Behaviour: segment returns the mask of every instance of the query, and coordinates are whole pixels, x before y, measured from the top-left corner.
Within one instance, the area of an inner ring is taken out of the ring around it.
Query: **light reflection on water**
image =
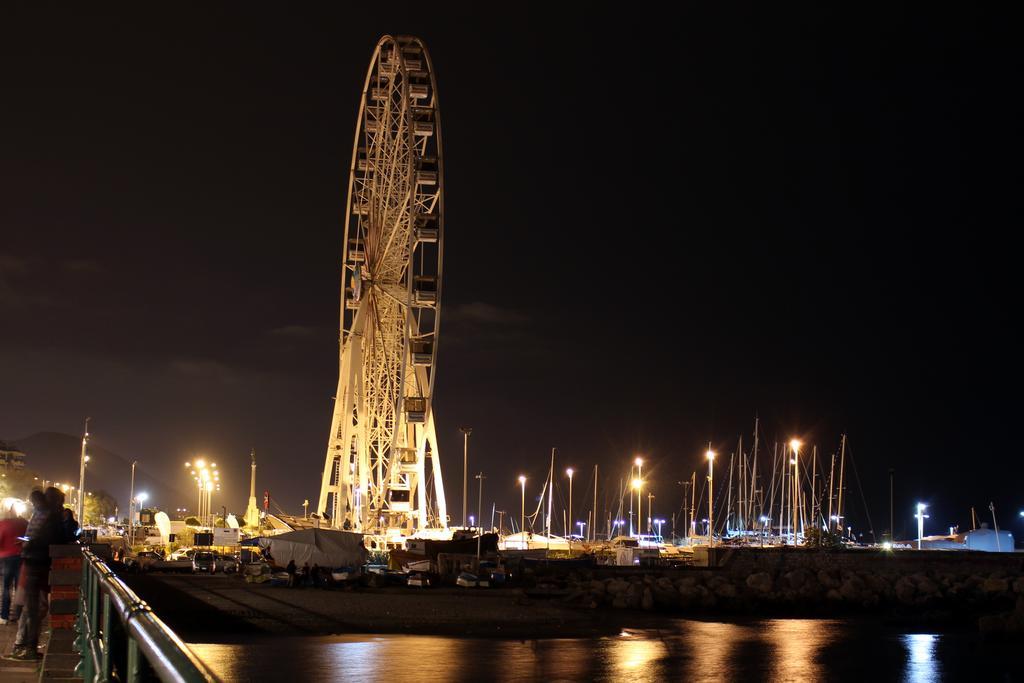
[[[821,620],[779,619],[766,622],[765,635],[773,649],[771,681],[809,681],[820,680],[825,677],[821,662],[820,652],[834,634],[840,622]]]
[[[940,667],[935,655],[938,636],[931,634],[910,634],[902,636],[902,639],[909,653],[909,660],[904,681],[908,683],[929,683],[940,680]]]
[[[312,637],[261,637],[245,644],[190,644],[195,652],[226,681],[381,681],[410,680],[461,681],[670,681],[768,680],[776,681],[862,680],[870,669],[872,681],[895,680],[919,683],[940,679],[942,648],[937,646],[947,636],[886,633],[841,621],[778,619],[733,623],[666,619],[656,628],[629,630],[612,637],[523,641],[399,635]]]

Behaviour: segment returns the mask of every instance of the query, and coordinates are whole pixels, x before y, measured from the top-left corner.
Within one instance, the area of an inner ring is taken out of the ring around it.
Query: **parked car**
[[[216,554],[211,551],[197,551],[192,558],[192,564],[194,572],[215,573],[216,569]]]
[[[224,573],[233,573],[238,571],[239,564],[236,558],[230,555],[222,554],[216,554],[215,565],[215,571],[220,571]]]
[[[193,566],[191,561],[184,559],[166,559],[156,551],[142,551],[135,555],[125,557],[124,564],[129,570],[141,572],[162,571],[170,571],[189,572],[193,571]]]
[[[184,559],[191,561],[193,556],[197,551],[193,548],[181,548],[170,554],[169,559],[179,560]]]

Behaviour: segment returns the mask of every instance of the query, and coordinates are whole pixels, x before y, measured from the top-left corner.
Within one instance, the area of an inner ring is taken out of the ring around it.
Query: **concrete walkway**
[[[0,683],[36,683],[39,679],[42,660],[34,662],[22,662],[0,659]],[[17,630],[17,621],[4,625],[0,625],[0,656],[6,656],[12,652]],[[49,633],[48,624],[45,624],[40,637],[40,645],[46,646],[49,639]]]

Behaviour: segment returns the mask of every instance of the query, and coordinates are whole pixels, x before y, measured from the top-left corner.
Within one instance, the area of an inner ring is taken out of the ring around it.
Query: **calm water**
[[[918,682],[948,680],[983,681],[1024,681],[1024,663],[1018,646],[985,644],[970,633],[912,633],[887,630],[875,624],[848,621],[775,619],[736,623],[668,619],[657,628],[625,631],[617,637],[516,641],[404,635],[264,638],[245,644],[191,644],[194,651],[227,681],[432,681],[672,681],[766,680],[771,681],[899,681]]]

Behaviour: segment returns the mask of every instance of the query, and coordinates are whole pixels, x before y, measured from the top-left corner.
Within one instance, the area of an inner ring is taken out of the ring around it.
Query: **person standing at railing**
[[[62,534],[64,543],[77,543],[80,532],[79,522],[74,517],[74,512],[69,508],[64,508],[61,512],[62,516],[61,523]]]
[[[10,623],[12,594],[20,571],[22,543],[21,537],[25,536],[28,522],[14,512],[13,508],[3,512],[0,521],[0,572],[2,572],[2,596],[0,604],[0,624]]]
[[[22,548],[22,568],[19,580],[17,601],[23,605],[13,652],[8,658],[16,660],[39,660],[38,644],[41,622],[47,613],[48,575],[50,566],[49,545],[63,541],[61,525],[64,494],[53,486],[46,490],[42,502],[36,497],[32,499],[36,509],[28,525],[27,538]]]

